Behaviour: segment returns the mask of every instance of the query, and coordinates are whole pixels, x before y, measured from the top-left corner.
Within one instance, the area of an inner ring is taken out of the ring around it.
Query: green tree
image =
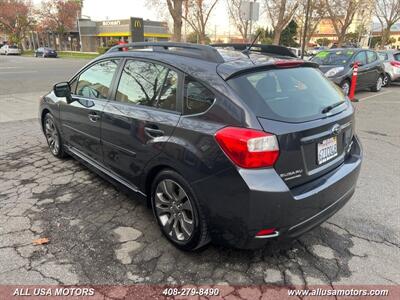
[[[284,30],[283,30],[281,35],[279,44],[282,45],[289,47],[298,47],[299,44],[295,41],[295,39],[297,32],[298,26],[297,24],[293,19]]]
[[[258,42],[261,44],[272,44],[273,42],[273,32],[271,31],[267,28],[265,29],[261,27],[260,27],[256,29],[255,35],[258,36]]]
[[[331,42],[332,41],[327,38],[320,38],[316,40],[316,43],[321,46],[328,46]]]
[[[186,39],[188,43],[201,43],[200,35],[197,32],[193,31],[187,35]],[[209,36],[205,36],[204,39],[204,43],[206,44],[210,44],[211,42],[211,40]]]

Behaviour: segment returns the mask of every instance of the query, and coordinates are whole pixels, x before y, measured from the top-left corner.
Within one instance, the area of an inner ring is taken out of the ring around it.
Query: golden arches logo
[[[133,27],[136,28],[141,28],[142,26],[142,22],[139,20],[134,20],[133,23]]]

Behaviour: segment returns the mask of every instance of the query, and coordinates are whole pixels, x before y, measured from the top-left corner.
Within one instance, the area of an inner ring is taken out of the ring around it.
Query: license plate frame
[[[338,137],[334,136],[325,139],[317,143],[317,165],[321,165],[333,159],[338,156],[337,138]]]

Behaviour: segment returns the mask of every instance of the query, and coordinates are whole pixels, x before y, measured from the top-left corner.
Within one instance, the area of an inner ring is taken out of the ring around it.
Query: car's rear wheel
[[[55,157],[62,158],[66,156],[63,145],[62,141],[61,136],[57,127],[55,121],[53,117],[50,113],[47,113],[44,118],[43,122],[43,126],[45,135],[50,151]]]
[[[350,89],[350,81],[346,79],[346,80],[343,81],[340,86],[341,87],[343,92],[346,96],[349,95]]]
[[[387,73],[386,72],[383,78],[383,81],[382,86],[384,87],[388,87],[392,84],[391,83],[390,75]]]
[[[382,88],[383,84],[383,77],[385,76],[381,75],[377,78],[377,80],[374,86],[372,88],[371,86],[371,91],[375,92],[379,92]]]
[[[151,202],[154,214],[164,236],[173,244],[177,247],[183,250],[190,251],[198,249],[207,244],[210,240],[208,234],[207,225],[204,217],[194,193],[187,181],[179,174],[171,170],[164,170],[157,175],[153,182],[151,190]]]

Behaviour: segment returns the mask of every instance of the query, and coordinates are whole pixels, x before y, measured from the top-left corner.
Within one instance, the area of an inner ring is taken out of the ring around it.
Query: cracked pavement
[[[347,284],[400,284],[400,218],[399,198],[400,190],[399,157],[400,139],[398,117],[400,113],[400,85],[385,90],[377,97],[370,98],[355,104],[357,111],[357,130],[364,148],[365,157],[356,193],[345,207],[324,224],[290,243],[280,244],[274,243],[257,251],[243,251],[211,245],[200,252],[192,253],[181,252],[168,243],[162,236],[150,210],[145,204],[119,190],[73,159],[58,160],[50,154],[36,118],[36,111],[21,120],[12,121],[4,118],[0,124],[0,284],[124,284],[147,283],[178,284],[233,284],[238,285],[271,283],[284,284],[327,284],[332,286]],[[0,104],[4,113],[12,118],[16,113],[9,99],[23,99],[34,102],[38,98],[30,99],[27,93],[21,96],[21,91],[28,92],[31,83],[23,81],[25,77],[18,73],[16,90],[0,90]],[[19,60],[32,62],[32,69],[37,64],[48,63],[30,58],[6,58],[18,66]],[[49,238],[49,244],[36,246],[31,241],[44,237]],[[54,78],[49,75],[42,85],[52,86]],[[376,95],[372,93],[359,93],[359,98]],[[57,64],[69,64],[60,59]],[[72,61],[76,66],[84,61]],[[38,95],[41,90],[34,90]]]

